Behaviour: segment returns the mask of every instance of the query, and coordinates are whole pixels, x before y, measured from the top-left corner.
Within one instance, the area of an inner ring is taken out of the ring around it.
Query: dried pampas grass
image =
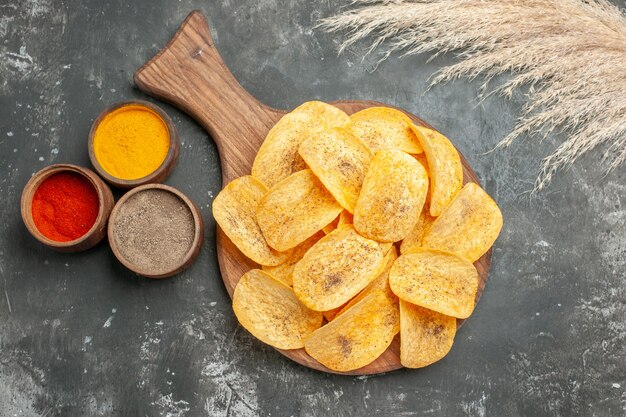
[[[615,6],[605,0],[447,0],[395,1],[354,0],[363,6],[322,20],[320,26],[330,31],[346,31],[347,35],[342,44],[343,49],[371,35],[373,40],[369,53],[380,46],[384,52],[382,60],[398,50],[404,55],[432,52],[436,55],[452,51],[458,52],[458,63],[442,69],[433,76],[432,85],[463,77],[473,79],[479,76],[486,78],[480,96],[484,99],[488,81],[502,73],[512,73],[512,77],[489,92],[510,96],[517,87],[527,86],[527,102],[515,128],[498,146],[507,146],[524,134],[538,134],[542,137],[565,130],[570,135],[552,154],[543,160],[541,172],[535,184],[535,190],[540,190],[548,184],[556,171],[569,166],[587,152],[600,145],[605,145],[603,163],[607,173],[626,161],[626,16]]]

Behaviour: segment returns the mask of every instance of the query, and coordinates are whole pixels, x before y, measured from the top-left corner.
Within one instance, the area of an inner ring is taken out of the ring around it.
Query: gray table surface
[[[427,57],[392,58],[373,72],[377,57],[361,59],[364,45],[337,56],[338,37],[312,29],[316,20],[341,6],[335,2],[279,1],[99,1],[5,0],[0,3],[0,416],[349,416],[433,415],[448,416],[622,416],[626,414],[626,244],[625,173],[623,167],[603,179],[597,152],[559,175],[546,191],[534,197],[528,196],[541,159],[557,146],[558,137],[542,142],[527,138],[506,150],[484,155],[512,128],[523,98],[521,94],[508,101],[498,97],[476,104],[476,83],[459,81],[424,92],[429,75],[450,58],[426,62]],[[494,251],[490,280],[475,313],[458,333],[452,351],[444,360],[426,369],[399,371],[372,377],[347,377],[323,374],[296,365],[253,338],[237,324],[219,274],[215,252],[215,225],[210,212],[211,202],[221,187],[219,157],[210,137],[184,113],[162,103],[179,130],[182,143],[179,166],[166,182],[182,190],[200,205],[206,222],[206,240],[199,261],[175,279],[156,281],[139,278],[117,263],[106,242],[82,254],[58,254],[41,246],[26,232],[19,215],[20,192],[32,173],[50,164],[64,162],[89,166],[86,139],[90,124],[104,107],[122,99],[147,98],[132,85],[132,73],[165,44],[188,12],[197,7],[205,11],[222,57],[245,88],[267,104],[289,109],[306,100],[372,99],[404,107],[430,122],[453,140],[474,167],[485,188],[501,206],[506,221]]]

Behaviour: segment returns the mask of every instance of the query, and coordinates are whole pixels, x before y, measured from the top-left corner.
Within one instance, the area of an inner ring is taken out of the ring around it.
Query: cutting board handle
[[[140,89],[148,94],[174,104],[195,118],[212,136],[218,148],[221,162],[223,179],[234,178],[251,173],[251,162],[246,155],[255,154],[267,132],[284,112],[268,107],[249,94],[238,82],[226,66],[215,46],[206,20],[201,11],[195,10],[189,14],[167,46],[134,73],[134,82]]]

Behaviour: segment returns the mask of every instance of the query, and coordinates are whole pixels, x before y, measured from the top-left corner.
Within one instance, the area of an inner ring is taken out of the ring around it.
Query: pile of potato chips
[[[251,175],[238,178],[227,185],[213,201],[213,215],[221,228],[243,254],[262,266],[243,275],[234,290],[233,309],[240,323],[258,339],[279,349],[305,349],[309,355],[333,371],[351,371],[372,363],[387,349],[396,335],[400,332],[401,364],[411,368],[424,367],[444,357],[453,345],[458,319],[468,318],[473,310],[480,277],[473,263],[486,253],[498,236],[503,222],[499,207],[479,185],[470,182],[463,186],[463,172],[460,156],[450,141],[438,132],[413,124],[410,118],[399,110],[383,107],[368,108],[349,116],[334,106],[320,102],[307,102],[281,118],[268,134],[255,159]]]

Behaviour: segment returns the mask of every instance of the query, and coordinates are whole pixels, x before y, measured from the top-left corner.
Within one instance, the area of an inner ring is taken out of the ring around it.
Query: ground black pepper
[[[185,203],[175,195],[165,190],[153,189],[140,192],[130,197],[120,208],[113,225],[113,237],[121,255],[127,261],[147,273],[156,274],[166,273],[179,266],[190,249],[194,239],[195,229],[192,213]]]

